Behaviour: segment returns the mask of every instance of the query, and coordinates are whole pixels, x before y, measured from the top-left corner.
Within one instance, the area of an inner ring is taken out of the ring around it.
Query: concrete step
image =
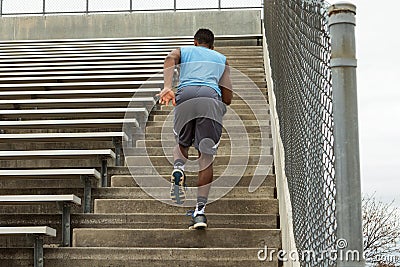
[[[154,183],[150,180],[152,176],[135,176],[135,179],[129,174],[126,175],[121,174],[117,175],[113,175],[111,178],[111,187],[133,187],[138,186],[138,181],[141,186],[150,186]],[[274,175],[266,175],[264,176],[256,176],[260,179],[264,179],[263,186],[275,187],[276,183],[276,179]],[[250,183],[250,181],[254,178],[253,175],[246,175],[241,177],[236,186],[242,186],[247,187]],[[187,174],[187,186],[196,186],[198,177],[197,174]],[[216,180],[220,177],[214,175],[214,186],[228,186],[228,183],[223,180]],[[170,173],[164,175],[163,177],[168,183],[170,180]],[[227,176],[227,177],[223,179],[229,180],[236,179],[235,175],[231,177]]]
[[[264,109],[251,109],[247,107],[245,108],[233,108],[234,112],[240,116],[241,115],[247,114],[268,115],[270,114],[269,109],[270,108]],[[165,107],[161,110],[159,106],[158,108],[156,105],[156,109],[152,110],[151,114],[154,115],[168,115],[173,114],[173,109],[171,106]]]
[[[150,196],[142,191],[136,196],[130,195],[111,196],[111,198],[107,198],[103,196],[99,199],[94,199],[94,212],[102,214],[107,213],[155,213],[161,210],[165,213],[178,213],[185,214],[189,207],[196,207],[197,187],[188,188],[186,197],[185,206],[177,210],[171,205],[170,194],[170,187],[160,188],[153,188],[144,188],[153,194]],[[274,200],[274,188],[263,188],[254,193],[249,193],[247,188],[237,189],[233,189],[230,193],[230,188],[220,188],[212,187],[209,197],[209,202],[207,206],[207,212],[229,214],[241,213],[266,214],[277,214],[274,202],[268,202]],[[60,206],[55,203],[49,203],[43,204],[40,203],[32,205],[0,205],[2,214],[30,214],[34,213],[53,214],[60,214],[62,210]],[[225,204],[224,209],[220,208],[220,202],[227,203],[232,200],[234,205],[244,205],[243,201],[239,203],[239,199],[245,199],[248,204],[244,207],[230,207],[229,204]],[[71,206],[71,212],[76,213],[83,213],[83,207],[79,206]],[[268,203],[272,206],[265,209],[259,207],[261,203]],[[229,192],[225,197],[220,198],[226,192]],[[115,210],[114,204],[120,206]],[[136,188],[136,192],[143,188]],[[159,199],[164,202],[158,202]]]
[[[144,247],[161,248],[165,247],[172,248],[217,248],[221,247],[226,248],[252,248],[259,247],[263,248],[266,243],[271,247],[281,247],[280,230],[260,229],[226,229],[222,228],[210,229],[206,231],[199,231],[176,229],[177,230],[167,229],[99,229],[82,228],[73,230],[73,247]]]
[[[195,207],[196,203],[195,199],[192,200],[188,199],[185,203],[185,207],[177,207],[172,205],[172,201],[169,199],[159,200],[149,199],[145,200],[141,199],[95,199],[94,213],[100,214],[123,213],[121,214],[134,213],[158,213],[161,211],[164,213],[171,213],[175,214],[177,213],[184,214],[190,206]],[[228,214],[278,214],[278,201],[275,199],[265,198],[261,199],[259,198],[255,199],[245,198],[236,198],[234,199],[220,199],[217,201],[207,204],[207,212],[211,213]]]
[[[279,265],[275,255],[270,250],[266,253],[274,255],[273,261],[260,261],[257,256],[262,247],[237,249],[237,248],[161,248],[112,248],[108,247],[100,248],[87,248],[83,247],[75,248],[50,248],[44,247],[44,265],[62,267],[79,266],[102,267],[108,266],[129,267],[135,266],[148,267],[159,267],[172,266],[183,267],[187,266],[198,267],[224,267],[228,266],[243,267],[278,267]],[[0,260],[4,266],[21,267],[32,266],[33,258],[32,248],[4,248],[0,250]]]
[[[224,177],[238,175],[239,172],[241,176],[246,175],[253,175],[257,168],[258,169],[258,173],[263,175],[274,174],[272,166],[245,165],[221,165],[217,166],[214,166],[214,176],[217,177],[224,174]],[[172,168],[172,162],[170,166],[148,166],[132,167],[131,170],[133,174],[137,176],[150,175],[170,175]],[[189,174],[191,173],[188,168],[185,173]],[[194,172],[198,172],[197,168]]]
[[[110,166],[107,171],[109,177],[124,175],[128,176],[132,176],[132,172],[137,170],[131,169],[127,166]],[[140,176],[146,179],[150,176],[155,175],[161,175],[167,177],[169,177],[172,171],[172,165],[170,166],[165,166],[164,173],[156,173],[154,174],[146,173]],[[243,166],[238,166],[232,165],[228,171],[227,169],[223,176],[229,176],[230,172],[234,174],[230,176],[236,176],[239,174],[232,172],[242,170]],[[240,177],[250,176],[254,175],[254,171],[257,166],[250,165],[245,169],[248,174],[244,173]],[[223,166],[219,167],[220,166],[214,166],[214,179],[218,178],[222,173],[220,174],[215,171],[217,171],[216,167],[220,170],[225,170],[227,166]],[[195,173],[186,170],[186,177],[190,177],[194,175],[197,177],[197,172]],[[256,173],[262,176],[267,176],[269,173],[261,173],[263,174]],[[262,170],[267,170],[269,169],[264,167],[260,166]],[[157,170],[163,170],[158,168],[157,168]]]
[[[255,146],[259,146],[263,143],[267,146],[272,147],[273,143],[272,139],[265,139],[263,140],[259,138],[253,138],[246,140],[247,138],[241,139],[243,140],[237,139],[233,139],[221,138],[220,143],[219,149],[224,146],[230,146],[231,144],[232,143],[238,146],[248,146],[246,145]],[[176,144],[175,140],[171,140],[171,142],[167,141],[168,140],[163,141],[163,142],[159,140],[137,140],[136,142],[136,146],[139,147],[148,147],[146,148],[153,147],[160,148],[166,145],[172,146]]]
[[[235,152],[239,150],[246,152],[250,155],[260,155],[261,153],[264,155],[273,155],[273,147],[247,146],[237,146],[233,148],[229,145],[221,145],[218,149],[218,155],[231,155]],[[172,156],[174,147],[136,147],[138,148],[126,149],[124,150],[125,156],[164,156],[162,155]],[[193,147],[189,147],[189,155],[197,157],[198,151]],[[245,154],[247,153],[242,153]]]
[[[272,134],[270,131],[259,133],[261,132],[251,132],[251,127],[254,127],[249,125],[250,129],[246,129],[247,133],[243,131],[243,129],[238,128],[232,130],[236,130],[227,134],[224,130],[220,138],[225,139],[232,138],[236,140],[239,138],[242,140],[247,141],[245,140],[259,139],[261,138],[261,134],[267,139],[268,139],[272,138]],[[146,141],[160,140],[161,139],[165,142],[170,143],[175,141],[175,138],[171,128],[169,129],[164,129],[163,131],[162,138],[160,132],[157,133],[157,131],[161,131],[162,126],[160,129],[155,129],[150,131],[155,131],[155,133],[148,133],[139,135],[139,134],[135,135],[137,136],[136,140],[141,140],[146,139]],[[232,135],[235,134],[234,136]]]
[[[253,105],[249,103],[249,104],[244,103],[241,103],[237,104],[231,104],[229,107],[235,110],[238,109],[243,109],[258,110],[265,111],[263,110],[269,109],[269,105],[268,105],[265,103],[255,104]],[[160,110],[173,110],[174,107],[172,105],[168,106],[163,105],[163,106],[160,107]]]
[[[225,120],[230,120],[235,119],[238,117],[245,122],[248,121],[256,120],[257,119],[255,115],[253,114],[227,114],[222,118]],[[151,114],[148,119],[149,123],[151,121],[157,122],[168,120],[166,119],[173,121],[173,114],[167,115],[153,115]],[[266,114],[261,117],[264,119],[270,120],[270,115],[268,114]]]
[[[261,159],[259,155],[250,156],[248,155],[217,155],[213,162],[214,166],[227,165],[240,165],[244,164],[255,165],[259,164],[272,165],[273,163],[273,156],[269,156],[263,155]],[[167,157],[165,156],[155,156],[130,156],[126,157],[125,162],[126,160],[126,165],[131,167],[138,166],[138,167],[145,166],[167,166],[173,164],[174,160],[172,156]],[[189,160],[196,160],[198,157],[189,157]]]
[[[153,198],[144,191],[138,187],[109,187],[105,188],[92,188],[92,199],[149,199]],[[238,186],[233,188],[213,187],[211,189],[209,198],[214,199],[229,190],[231,190],[223,198],[242,198],[246,197],[257,198],[275,198],[275,187],[263,186],[259,188],[255,192],[249,193],[248,188]],[[0,195],[45,195],[68,194],[74,194],[83,199],[83,189],[59,188],[23,188],[21,189],[0,189]],[[149,188],[156,193],[157,198],[162,198],[169,197],[170,186],[167,187]],[[197,192],[197,187],[188,187],[187,191],[187,195],[195,196]],[[0,206],[7,206],[0,203]]]
[[[9,189],[36,188],[60,188],[79,189],[83,187],[82,182],[78,179],[44,179],[37,178],[33,179],[0,179],[0,188],[3,190]],[[138,186],[135,180],[130,173],[128,167],[108,167],[108,175],[110,177],[110,185],[114,187],[133,187]],[[262,185],[275,187],[275,175],[257,175],[257,179],[265,179]],[[248,186],[253,178],[253,173],[242,176],[236,186]],[[196,186],[197,180],[197,174],[187,173],[187,180],[188,186]],[[219,179],[219,175],[214,174],[215,186],[229,186],[230,184],[226,183],[225,180]],[[146,174],[142,176],[135,176],[135,178],[139,180],[140,184],[142,185],[152,177]],[[172,168],[170,167],[168,173],[167,171],[163,176],[167,183],[169,181]],[[232,176],[226,176],[226,180],[236,179],[236,175]],[[67,191],[65,193],[72,193],[76,191]],[[151,180],[148,186],[152,185]],[[96,183],[92,185],[96,188]]]
[[[169,127],[165,126],[149,126],[147,127],[146,128],[146,133],[162,133],[160,132],[168,133],[173,133],[172,126]],[[245,126],[245,128],[248,132],[253,134],[256,133],[260,133],[261,131],[270,132],[271,132],[271,128],[268,124],[268,126],[261,125],[263,126],[255,126],[251,125],[249,126]],[[225,126],[222,132],[226,132],[226,128],[227,130],[228,128],[230,133],[241,133],[244,131],[243,127]]]
[[[271,124],[272,123],[268,120],[244,120],[240,121],[234,120],[233,119],[229,120],[224,118],[223,121],[223,126],[226,128],[240,126],[238,127],[247,126],[270,126]],[[147,121],[146,126],[147,127],[173,127],[173,119],[172,121],[170,117],[168,120],[164,121]]]
[[[175,229],[187,229],[190,218],[184,214],[170,214],[166,213],[154,214],[139,213],[135,214],[91,214],[75,213],[71,215],[71,224],[72,228],[113,228],[136,229],[152,229],[156,228]],[[255,229],[279,229],[277,214],[225,214],[207,213],[207,217],[211,228],[232,228]],[[53,214],[34,213],[30,214],[2,214],[2,226],[47,225],[61,232],[61,218],[60,214]],[[59,238],[50,240],[46,243],[57,243],[60,239],[60,235]]]
[[[244,95],[239,98],[234,97],[232,100],[232,101],[231,105],[248,104],[249,106],[258,105],[262,105],[266,104],[266,99],[255,98],[254,95],[249,95],[251,96],[245,95]],[[254,99],[249,99],[252,98]]]

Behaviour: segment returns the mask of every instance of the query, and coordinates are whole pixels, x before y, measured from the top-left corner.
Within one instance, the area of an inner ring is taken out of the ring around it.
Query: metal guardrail
[[[293,215],[293,229],[296,246],[300,254],[305,252],[308,257],[299,259],[301,266],[363,266],[363,254],[361,224],[361,205],[357,119],[356,77],[355,72],[356,65],[354,40],[355,8],[352,4],[339,4],[329,8],[329,4],[323,0],[265,0],[265,30],[268,47],[276,106],[280,128],[280,134],[284,148],[285,159],[284,163]],[[354,258],[347,258],[350,252],[355,254]]]
[[[61,11],[49,11],[49,1],[43,0],[36,0],[41,2],[40,10],[32,12],[17,11],[25,8],[19,7],[25,3],[32,3],[32,0],[0,0],[0,16],[46,15],[69,14],[112,13],[152,12],[167,11],[184,11],[207,10],[222,10],[245,9],[262,9],[263,5],[262,0],[243,1],[241,0],[218,0],[208,1],[202,5],[200,1],[192,1],[191,5],[187,4],[185,5],[183,0],[164,0],[160,1],[154,0],[149,1],[137,0],[125,0],[123,8],[112,9],[114,4],[116,3],[108,4],[108,7],[113,10],[107,10],[103,8],[99,9],[93,8],[91,2],[93,0],[80,0],[80,7],[73,10],[68,10],[61,8]],[[6,6],[11,6],[8,11],[4,11]],[[37,4],[35,9],[39,9]],[[107,1],[103,1],[105,4]]]

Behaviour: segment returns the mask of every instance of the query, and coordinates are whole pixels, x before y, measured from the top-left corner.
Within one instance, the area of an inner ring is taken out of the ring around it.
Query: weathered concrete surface
[[[216,35],[261,34],[261,15],[260,11],[252,10],[240,10],[238,11],[215,11],[181,12],[139,13],[115,14],[68,15],[52,16],[5,17],[0,18],[0,40],[18,40],[25,39],[29,40],[52,39],[56,39],[103,38],[136,37],[169,36],[192,36],[197,29],[203,27],[212,29]]]

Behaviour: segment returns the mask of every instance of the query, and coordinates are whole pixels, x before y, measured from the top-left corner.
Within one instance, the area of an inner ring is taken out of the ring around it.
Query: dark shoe
[[[183,170],[178,169],[174,169],[171,175],[171,190],[170,194],[171,200],[175,203],[180,205],[184,203],[186,198],[186,186],[185,181],[186,177]]]
[[[199,214],[194,217],[192,217],[192,221],[189,227],[189,229],[202,230],[206,229],[207,227],[207,219],[205,215],[203,214]]]

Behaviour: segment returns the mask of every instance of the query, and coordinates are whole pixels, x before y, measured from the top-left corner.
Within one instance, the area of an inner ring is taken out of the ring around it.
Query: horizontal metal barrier
[[[105,0],[101,1],[85,0],[66,1],[32,0],[0,0],[0,16],[15,16],[38,15],[76,14],[106,13],[149,12],[176,11],[220,10],[249,9],[262,9],[263,5],[262,0],[213,0],[204,2],[200,1],[166,0],[125,0],[110,4],[110,2]]]

